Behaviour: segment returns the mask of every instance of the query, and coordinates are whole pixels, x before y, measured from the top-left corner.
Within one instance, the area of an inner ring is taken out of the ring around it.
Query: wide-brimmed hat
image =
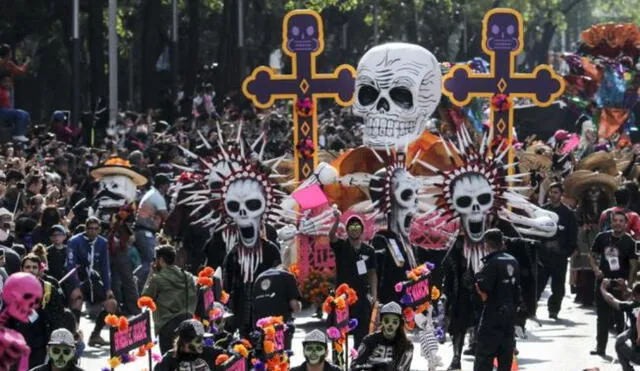
[[[98,180],[102,179],[104,176],[117,175],[122,175],[131,178],[136,186],[144,186],[148,181],[147,177],[143,176],[132,168],[130,162],[121,158],[113,157],[103,163],[90,171],[91,176]]]
[[[610,196],[614,193],[617,187],[616,178],[608,174],[595,172],[587,170],[576,170],[565,179],[564,186],[564,191],[566,195],[576,200],[580,200],[585,192],[592,186],[597,186],[602,187]]]
[[[616,166],[616,162],[612,153],[601,151],[590,154],[583,159],[576,165],[575,170],[588,170],[600,173],[603,173],[615,176],[619,173]]]
[[[537,170],[537,171],[550,169],[552,165],[552,159],[548,156],[530,152],[521,151],[517,151],[516,156],[518,159],[518,164],[522,172],[528,172],[532,170]]]

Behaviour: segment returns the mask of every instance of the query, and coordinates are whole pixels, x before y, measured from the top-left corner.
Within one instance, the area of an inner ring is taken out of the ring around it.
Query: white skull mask
[[[266,206],[266,201],[263,187],[257,180],[244,178],[235,181],[230,184],[224,197],[224,205],[226,212],[234,221],[238,230],[242,244],[246,247],[254,247],[259,237],[260,225]]]
[[[135,201],[136,195],[136,186],[132,179],[123,175],[106,175],[100,181],[100,191],[106,190],[107,191],[114,194],[114,196],[106,195],[100,197],[99,206],[104,208],[119,207],[131,202]]]
[[[455,211],[460,215],[467,237],[473,242],[481,242],[486,226],[486,220],[494,204],[494,192],[487,178],[478,174],[465,174],[455,181],[452,188],[452,193],[451,197]]]
[[[392,203],[390,228],[407,239],[408,237],[412,218],[416,212],[417,206],[416,188],[413,177],[404,169],[399,169],[395,171],[392,181]]]
[[[437,59],[427,50],[417,45],[402,43],[388,43],[373,48],[366,52],[359,62],[357,69],[356,88],[357,99],[353,107],[354,114],[364,118],[365,125],[363,141],[365,146],[376,148],[394,147],[400,149],[419,137],[427,121],[439,102],[441,95],[441,73]]]
[[[57,369],[64,369],[68,364],[72,362],[75,355],[75,350],[73,347],[64,345],[52,345],[48,347],[48,352],[50,359]]]

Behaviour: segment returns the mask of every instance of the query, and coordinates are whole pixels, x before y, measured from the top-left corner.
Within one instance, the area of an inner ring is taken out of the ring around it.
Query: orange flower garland
[[[143,296],[138,299],[137,304],[137,305],[140,309],[147,308],[152,312],[153,312],[157,309],[156,305],[154,301],[151,297],[145,296]]]
[[[129,323],[127,318],[123,316],[118,317],[114,315],[110,314],[105,319],[105,324],[109,325],[111,327],[116,327],[120,331],[126,330],[129,326]]]

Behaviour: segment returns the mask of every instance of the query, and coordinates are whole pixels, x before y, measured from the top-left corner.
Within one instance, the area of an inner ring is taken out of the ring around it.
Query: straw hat
[[[516,151],[516,156],[518,159],[518,164],[522,172],[527,172],[533,170],[537,170],[537,171],[550,169],[552,165],[552,160],[549,156],[541,155],[536,153],[520,151]]]
[[[91,176],[98,180],[102,179],[104,176],[121,175],[131,178],[136,186],[144,186],[149,181],[146,177],[133,170],[129,161],[117,157],[113,157],[104,162],[103,164],[96,167],[90,171]]]
[[[605,173],[614,176],[618,175],[618,171],[616,166],[616,162],[612,153],[601,151],[590,154],[585,157],[576,165],[575,170],[589,170],[601,173]]]
[[[604,188],[605,191],[611,195],[615,192],[617,185],[616,178],[608,174],[594,172],[586,170],[576,170],[567,177],[564,182],[564,190],[566,195],[576,200],[580,200],[585,192],[592,186],[598,186]]]

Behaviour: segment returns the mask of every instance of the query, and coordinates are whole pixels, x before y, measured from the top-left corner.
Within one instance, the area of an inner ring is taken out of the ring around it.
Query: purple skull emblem
[[[315,52],[319,47],[319,43],[318,39],[319,35],[319,25],[315,17],[309,14],[296,14],[289,19],[286,26],[287,28],[287,36],[288,40],[287,47],[290,52]]]
[[[487,21],[488,22],[486,30],[487,34],[485,35],[488,49],[495,51],[512,51],[518,49],[519,45],[519,37],[520,27],[518,19],[515,15],[508,13],[497,13],[490,16]]]

